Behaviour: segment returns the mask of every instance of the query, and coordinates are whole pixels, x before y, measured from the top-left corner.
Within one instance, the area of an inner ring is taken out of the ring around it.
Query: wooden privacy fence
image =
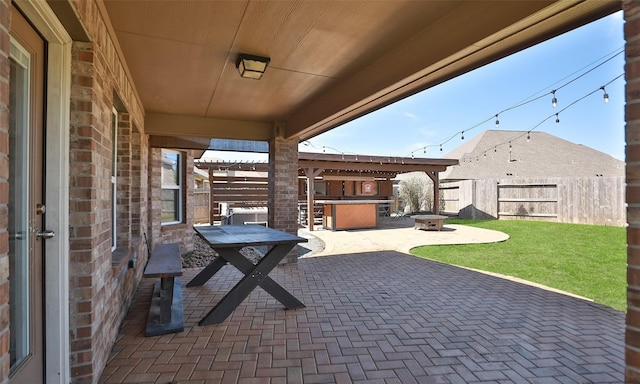
[[[626,225],[625,181],[623,177],[590,177],[586,178],[513,179],[471,180],[441,184],[440,189],[444,199],[445,212],[456,214],[463,218],[481,219],[486,218],[540,220],[572,223],[622,226]]]
[[[210,212],[209,203],[209,193],[208,189],[196,189],[193,193],[193,197],[192,204],[194,211],[194,222],[199,224],[202,223],[209,223],[209,216]]]
[[[222,216],[227,214],[227,212],[222,212],[222,203],[227,208],[267,207],[268,194],[268,177],[258,172],[246,172],[245,174],[239,175],[233,172],[228,172],[230,174],[210,176],[213,182],[206,183],[204,188],[194,191],[193,196],[194,221],[197,223],[211,223],[222,220]]]

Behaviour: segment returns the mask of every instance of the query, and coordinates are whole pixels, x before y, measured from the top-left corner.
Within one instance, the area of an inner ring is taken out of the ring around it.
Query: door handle
[[[55,237],[55,232],[50,230],[42,230],[38,229],[35,234],[37,240],[44,239],[50,239],[54,237]]]

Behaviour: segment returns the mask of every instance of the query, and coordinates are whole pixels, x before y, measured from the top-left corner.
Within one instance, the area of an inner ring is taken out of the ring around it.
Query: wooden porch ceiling
[[[303,141],[399,100],[486,64],[615,12],[622,7],[619,0],[557,0],[501,1],[478,0],[426,1],[401,0],[341,1],[194,1],[188,0],[140,1],[98,0],[100,12],[110,23],[107,31],[114,39],[118,54],[127,67],[129,76],[145,109],[144,133],[154,136],[219,138],[269,141],[276,135]],[[267,56],[271,60],[261,81],[241,78],[235,66],[239,53]],[[77,1],[48,0],[61,19],[73,19]],[[73,39],[83,40],[79,32]]]

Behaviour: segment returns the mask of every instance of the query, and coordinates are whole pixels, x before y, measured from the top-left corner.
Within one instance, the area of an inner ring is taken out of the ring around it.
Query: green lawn
[[[481,221],[475,220],[447,220],[446,223],[461,224],[500,231],[510,235],[510,239],[502,243],[446,246],[425,246],[412,249],[411,253],[418,256],[450,264],[463,266],[517,277],[592,299],[596,302],[626,312],[626,228],[528,221],[500,220]]]

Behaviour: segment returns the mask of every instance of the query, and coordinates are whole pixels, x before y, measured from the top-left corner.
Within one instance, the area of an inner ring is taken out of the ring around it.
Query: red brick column
[[[268,195],[268,226],[292,234],[297,234],[298,228],[297,218],[298,216],[298,140],[288,140],[282,137],[277,137],[270,142],[269,151],[269,172]],[[297,252],[295,248],[284,258],[283,263],[297,262]]]
[[[91,43],[74,43],[72,57],[74,64],[72,71],[72,97],[70,121],[70,175],[69,179],[70,229],[70,263],[69,267],[70,281],[70,313],[71,373],[74,380],[91,382],[99,369],[93,355],[102,352],[97,344],[97,328],[104,319],[99,315],[106,306],[97,304],[105,302],[104,291],[99,289],[97,282],[103,278],[98,272],[100,266],[110,263],[111,248],[110,223],[110,206],[109,199],[111,168],[111,134],[110,123],[111,109],[97,102],[102,96],[103,89],[94,82],[99,70],[94,47]],[[104,122],[99,116],[101,110],[110,119]]]
[[[6,382],[9,374],[10,361],[9,354],[9,295],[8,252],[9,248],[8,241],[8,224],[6,220],[8,216],[8,172],[9,114],[8,108],[9,98],[9,34],[10,16],[8,0],[0,0],[0,217],[4,218],[0,222],[0,265],[4,266],[0,270],[0,320],[2,325],[0,329],[0,382]]]
[[[628,303],[626,323],[626,382],[631,383],[640,382],[640,2],[632,0],[626,0],[623,4],[625,21],[626,57],[625,71],[626,81],[626,105],[625,109],[626,131],[626,151],[627,213],[628,227],[627,232],[628,254],[628,266],[627,275],[628,287],[627,291]]]

